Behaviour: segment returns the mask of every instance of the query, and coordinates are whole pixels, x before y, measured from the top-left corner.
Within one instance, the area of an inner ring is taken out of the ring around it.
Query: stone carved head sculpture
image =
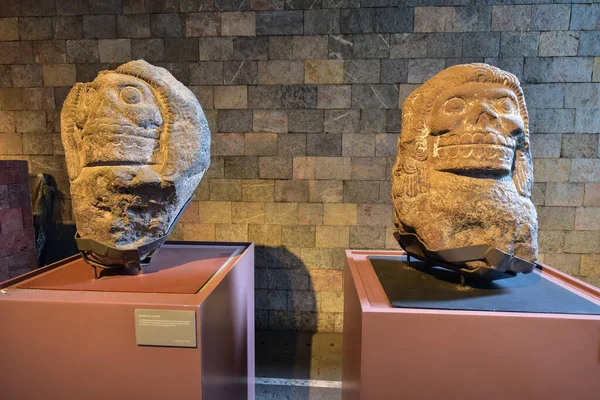
[[[537,215],[530,198],[533,179],[533,172],[529,141],[528,115],[522,90],[516,76],[487,64],[470,64],[450,67],[434,76],[413,92],[405,101],[402,108],[402,131],[398,143],[397,157],[392,176],[392,195],[394,206],[396,237],[409,254],[448,262],[462,272],[473,272],[484,277],[489,271],[511,274],[530,271],[537,258]],[[463,249],[472,250],[458,254],[449,249]]]
[[[115,71],[102,71],[92,83],[77,83],[70,92],[64,104],[61,116],[61,132],[70,180],[74,216],[79,237],[119,250],[145,249],[139,253],[148,253],[146,246],[166,236],[177,218],[192,196],[210,162],[210,134],[207,122],[201,107],[193,93],[163,68],[153,66],[141,59],[121,65]],[[114,259],[115,251],[92,254],[101,266],[127,264],[127,260]],[[148,254],[139,254],[140,259]]]

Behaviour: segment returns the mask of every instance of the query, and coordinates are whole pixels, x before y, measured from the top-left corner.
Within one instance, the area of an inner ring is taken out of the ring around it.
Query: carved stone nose
[[[485,104],[483,104],[476,107],[474,111],[475,116],[474,123],[476,126],[480,125],[484,126],[489,123],[493,120],[497,119],[497,114]]]

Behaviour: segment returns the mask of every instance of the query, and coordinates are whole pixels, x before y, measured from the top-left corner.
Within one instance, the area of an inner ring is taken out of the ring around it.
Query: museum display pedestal
[[[596,400],[600,398],[600,290],[544,265],[539,265],[532,273],[482,285],[475,283],[464,288],[460,283],[442,279],[444,274],[427,272],[416,263],[407,266],[405,253],[400,251],[347,251],[344,291],[343,400],[439,399],[561,399]],[[398,275],[405,275],[399,286]]]
[[[0,284],[0,350],[2,370],[0,374],[0,398],[5,399],[198,399],[254,399],[254,245],[247,243],[166,242],[142,275],[115,275],[104,269],[99,279],[94,279],[94,270],[77,255]]]

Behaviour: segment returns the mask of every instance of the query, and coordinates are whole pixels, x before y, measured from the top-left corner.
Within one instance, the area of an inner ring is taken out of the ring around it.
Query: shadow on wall
[[[299,257],[284,247],[255,246],[255,289],[256,323],[257,329],[267,329],[304,331],[313,332],[317,331],[319,318],[315,293],[312,287],[309,274],[306,267]]]
[[[320,315],[315,292],[307,267],[296,254],[284,247],[255,246],[255,257],[256,355],[256,376],[260,378],[310,379],[341,381],[341,335],[337,333],[317,333],[320,323],[320,319],[327,318],[325,314]],[[302,386],[270,385],[258,384],[256,390],[257,396],[261,398],[302,399],[312,398],[326,389]]]
[[[33,210],[33,219],[36,236],[36,245],[38,265],[40,267],[50,264],[70,256],[78,252],[74,238],[76,232],[76,228],[74,224],[63,223],[63,213],[65,198],[58,188],[54,177],[48,174],[39,174],[30,176],[31,195]]]

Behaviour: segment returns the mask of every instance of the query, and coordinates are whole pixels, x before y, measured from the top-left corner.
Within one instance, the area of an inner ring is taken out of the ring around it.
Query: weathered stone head
[[[92,83],[76,83],[65,101],[61,116],[62,137],[70,180],[74,215],[79,235],[119,249],[134,249],[151,242],[167,234],[173,221],[190,198],[210,163],[210,134],[205,116],[194,94],[163,68],[153,66],[142,60],[125,63],[113,71],[102,71]]]
[[[528,116],[522,90],[516,77],[510,73],[485,64],[455,65],[437,74],[412,93],[405,101],[402,108],[402,130],[398,145],[397,159],[393,171],[392,194],[394,205],[396,231],[400,234],[415,234],[429,250],[434,251],[478,245],[487,245],[530,262],[537,260],[537,215],[530,199],[533,173],[529,142]],[[483,264],[471,261],[466,267],[475,269]]]

